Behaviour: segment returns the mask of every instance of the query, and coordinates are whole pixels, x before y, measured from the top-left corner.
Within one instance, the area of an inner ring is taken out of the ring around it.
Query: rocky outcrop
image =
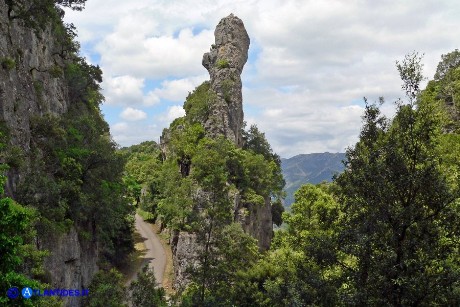
[[[61,55],[61,44],[54,36],[49,26],[45,30],[26,27],[21,19],[9,19],[8,14],[8,8],[5,1],[0,1],[0,125],[3,134],[8,134],[8,148],[17,148],[21,155],[21,168],[12,168],[8,174],[8,182],[5,190],[8,196],[15,198],[17,184],[31,171],[31,122],[32,118],[50,114],[59,116],[67,112],[68,106],[68,95],[67,88],[63,73],[65,62]],[[49,255],[45,260],[45,268],[51,287],[80,289],[88,286],[93,275],[99,269],[96,263],[98,251],[96,244],[79,239],[74,227],[68,233],[56,234],[54,238],[42,237],[38,233],[37,244],[40,249],[45,249],[49,251]],[[80,306],[79,299],[69,298],[65,302],[66,306]]]
[[[242,147],[242,137],[241,132],[243,121],[242,90],[241,75],[244,66],[248,58],[248,52],[250,40],[243,23],[239,18],[232,14],[220,21],[215,30],[215,43],[211,48],[210,52],[204,54],[202,62],[203,66],[208,70],[211,80],[211,91],[217,94],[211,106],[210,115],[204,125],[206,130],[211,136],[222,135],[235,142],[238,146]]]
[[[7,13],[8,8],[5,1],[0,1],[0,118],[3,129],[7,129],[10,145],[20,148],[27,154],[30,148],[30,117],[49,113],[59,115],[67,111],[65,83],[62,73],[63,60],[57,53],[58,46],[49,29],[40,32],[40,38],[33,29],[24,26],[20,19],[10,20]],[[9,175],[6,190],[9,195],[13,195],[18,181],[21,174],[12,171]],[[49,74],[54,70],[56,74]],[[56,73],[60,70],[61,76]],[[6,130],[1,132],[5,134]]]
[[[248,58],[248,51],[250,40],[243,23],[239,18],[231,14],[220,21],[215,30],[215,43],[211,47],[210,52],[204,54],[202,61],[203,66],[207,69],[210,75],[210,87],[208,97],[212,97],[208,101],[209,114],[203,124],[207,135],[212,138],[223,136],[235,143],[239,147],[243,147],[242,128],[244,119],[243,108],[241,75]],[[245,232],[251,235],[258,240],[258,245],[261,250],[268,250],[273,234],[270,198],[265,199],[264,205],[243,203],[239,190],[232,190],[228,196],[233,205],[233,220],[240,223]],[[175,275],[175,289],[181,289],[187,284],[186,271],[187,267],[192,266],[196,263],[196,257],[201,249],[195,234],[182,231],[174,234],[171,238]],[[163,155],[168,156],[168,141],[170,131],[165,130],[161,140]],[[198,208],[201,199],[206,197],[203,195],[199,195],[194,198]]]
[[[98,269],[97,261],[98,257],[98,252],[97,247],[93,242],[79,239],[76,229],[73,226],[67,234],[57,235],[53,238],[39,239],[39,241],[43,241],[43,248],[50,251],[51,255],[45,259],[44,264],[51,278],[52,286],[57,288],[80,289],[87,289],[94,275]],[[81,306],[81,299],[78,297],[67,297],[65,301],[66,306]]]
[[[222,135],[231,140],[239,147],[243,146],[242,133],[242,126],[244,119],[243,108],[241,75],[248,58],[248,52],[250,40],[243,23],[238,17],[231,14],[219,22],[215,30],[215,43],[211,47],[210,52],[204,54],[202,64],[208,71],[210,75],[210,91],[216,94],[214,99],[210,105],[210,115],[204,124],[206,132],[212,136]],[[258,240],[259,247],[263,250],[268,249],[272,236],[272,221],[270,200],[266,198],[264,206],[241,203],[239,195],[233,195],[234,203],[235,220],[241,223],[244,230]],[[243,211],[248,213],[241,215]]]
[[[271,202],[269,198],[266,198],[263,205],[247,203],[242,202],[238,196],[234,201],[235,214],[234,218],[236,222],[240,223],[244,231],[257,239],[258,246],[260,250],[267,250],[270,246],[273,235],[273,226],[271,210]]]
[[[170,243],[172,247],[173,257],[174,276],[175,276],[174,284],[174,288],[178,290],[180,289],[184,289],[188,281],[186,272],[189,267],[196,265],[196,261],[198,254],[200,250],[200,246],[197,240],[196,234],[187,232],[180,232],[174,233],[170,240]]]

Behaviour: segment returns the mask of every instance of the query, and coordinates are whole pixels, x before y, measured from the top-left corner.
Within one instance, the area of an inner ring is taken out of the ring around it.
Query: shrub
[[[50,76],[53,78],[58,78],[62,76],[63,75],[63,71],[62,68],[57,65],[53,65],[49,70]]]
[[[224,59],[222,59],[217,61],[217,66],[219,69],[228,68],[230,67],[228,60]]]
[[[16,63],[14,59],[7,57],[5,57],[0,60],[2,68],[8,70],[8,71],[11,70],[16,67]]]

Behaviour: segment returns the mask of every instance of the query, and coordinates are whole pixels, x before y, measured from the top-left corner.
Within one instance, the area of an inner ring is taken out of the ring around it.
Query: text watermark
[[[23,298],[28,299],[33,296],[46,297],[50,296],[69,297],[78,296],[76,297],[83,296],[89,296],[89,289],[62,289],[58,288],[52,289],[33,289],[29,287],[24,287],[21,291],[16,287],[12,287],[7,290],[7,296],[11,299],[17,299],[21,294]]]

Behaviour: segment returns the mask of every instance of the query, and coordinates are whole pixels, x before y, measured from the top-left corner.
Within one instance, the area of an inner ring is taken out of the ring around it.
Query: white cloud
[[[124,122],[120,122],[113,125],[112,124],[111,130],[114,134],[126,132],[129,128],[128,124]]]
[[[133,29],[133,32],[127,31],[123,21],[122,24],[112,33],[105,38],[96,48],[102,55],[101,60],[101,67],[111,75],[128,74],[140,78],[147,78],[158,79],[170,76],[175,77],[186,77],[190,75],[202,74],[205,70],[201,64],[201,58],[204,52],[208,50],[213,40],[212,31],[204,30],[195,35],[191,28],[181,29],[176,36],[169,34],[165,34],[155,35],[155,32],[147,33],[143,31],[137,31]]]
[[[173,0],[167,1],[135,0],[124,2],[113,0],[90,0],[84,12],[69,12],[66,20],[76,23],[84,48],[100,54],[100,64],[104,72],[104,93],[108,104],[128,107],[151,106],[160,108],[155,128],[137,123],[129,133],[117,135],[116,141],[130,142],[141,138],[137,134],[154,140],[172,119],[183,114],[179,105],[185,100],[187,93],[207,77],[206,71],[201,65],[202,54],[207,51],[214,40],[213,31],[219,20],[232,12],[242,19],[251,38],[250,57],[243,74],[244,109],[247,123],[257,123],[266,133],[275,150],[284,156],[319,151],[343,151],[345,147],[356,141],[361,124],[362,97],[367,96],[371,102],[385,95],[387,102],[382,109],[387,114],[394,112],[392,101],[401,96],[399,76],[395,68],[395,60],[402,59],[405,54],[415,50],[425,53],[425,75],[432,78],[441,55],[458,47],[457,30],[460,26],[458,15],[460,4],[452,0],[401,1],[391,0],[377,2],[354,0],[349,1],[257,0]],[[146,91],[145,86],[151,80],[160,85]],[[114,123],[111,131],[120,129],[120,123]],[[166,110],[165,103],[174,103]]]
[[[125,120],[130,121],[138,121],[147,118],[147,113],[141,110],[128,107],[121,112],[120,117]]]
[[[363,107],[358,105],[350,105],[334,106],[320,101],[316,101],[303,92],[296,92],[284,93],[276,90],[268,91],[254,91],[248,90],[247,97],[251,99],[259,99],[265,103],[256,106],[266,105],[262,112],[255,118],[250,120],[266,133],[267,138],[277,153],[284,157],[288,157],[301,152],[322,152],[326,151],[335,152],[340,151],[356,142],[361,124],[361,116],[363,112]]]
[[[137,144],[149,140],[153,140],[158,142],[158,137],[151,137],[154,136],[159,136],[163,128],[156,125],[144,125],[139,122],[133,122],[128,125],[127,123],[118,123],[112,126],[111,132],[115,141],[123,146],[129,146],[133,144]]]
[[[187,94],[192,91],[206,79],[207,75],[200,75],[198,76],[193,76],[188,78],[169,80],[163,81],[160,88],[156,88],[148,93],[147,94],[145,100],[144,99],[146,106],[150,100],[156,101],[160,101],[162,99],[175,102],[181,102],[185,101]]]
[[[124,75],[122,76],[105,78],[103,84],[104,92],[106,99],[106,103],[112,105],[126,105],[137,104],[143,101],[143,93],[142,89],[144,86],[144,79],[140,78],[136,78],[129,75]]]
[[[147,106],[152,106],[157,104],[160,103],[160,97],[154,92],[156,91],[152,91],[148,93],[143,97],[143,104]]]
[[[169,107],[162,113],[155,116],[153,123],[146,124],[138,121],[133,121],[129,123],[123,122],[119,122],[111,126],[111,132],[115,141],[123,146],[127,146],[149,140],[153,140],[159,143],[159,138],[162,133],[164,127],[168,127],[173,120],[186,114],[181,105],[174,105]]]
[[[182,106],[178,105],[174,105],[174,106],[169,107],[167,112],[166,119],[169,123],[173,121],[175,119],[181,117],[185,115],[185,111]]]

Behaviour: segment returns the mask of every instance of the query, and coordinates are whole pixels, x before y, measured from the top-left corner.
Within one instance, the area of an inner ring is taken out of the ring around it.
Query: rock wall
[[[211,105],[211,114],[208,119],[204,124],[206,131],[212,136],[219,135],[223,135],[232,141],[240,147],[242,146],[242,137],[241,132],[244,116],[242,102],[242,90],[241,75],[244,66],[248,58],[248,52],[250,40],[243,23],[239,18],[232,14],[220,21],[215,30],[215,44],[212,45],[210,52],[204,54],[202,62],[203,66],[208,70],[211,80],[211,90],[217,94],[217,98]]]
[[[174,288],[177,290],[184,289],[188,281],[186,271],[188,267],[196,265],[196,258],[200,249],[200,245],[198,244],[196,234],[192,233],[186,232],[181,231],[173,234],[170,239],[170,243],[172,247],[173,258],[174,276],[175,276],[174,283]]]
[[[211,137],[224,136],[235,143],[239,147],[243,147],[242,126],[244,120],[243,107],[241,74],[248,57],[248,52],[250,40],[243,23],[239,18],[231,14],[220,21],[215,30],[215,43],[211,47],[210,52],[203,54],[202,64],[208,71],[210,75],[210,85],[211,97],[215,97],[209,106],[210,114],[203,124],[207,135]],[[243,203],[238,191],[228,197],[233,200],[234,221],[241,223],[244,230],[258,240],[258,245],[261,250],[268,250],[273,234],[271,208],[270,199],[266,198],[264,206]],[[193,264],[200,247],[194,234],[184,232],[180,232],[171,237],[175,275],[175,288],[180,289],[187,284],[185,271],[188,266]],[[168,134],[165,132],[161,141],[163,152],[167,155]]]
[[[53,238],[39,239],[44,244],[42,248],[50,251],[51,255],[45,259],[44,265],[52,280],[52,286],[58,288],[81,289],[87,289],[94,275],[98,269],[97,263],[98,255],[97,243],[92,242],[79,239],[76,229],[73,226],[67,234],[57,235]],[[81,298],[77,297],[67,297],[65,300],[65,306],[81,306]]]
[[[8,8],[4,0],[0,4],[0,120],[7,129],[10,135],[10,145],[21,147],[27,155],[30,148],[30,117],[37,115],[42,115],[47,113],[62,114],[67,110],[65,81],[61,75],[52,77],[49,71],[64,65],[62,58],[56,54],[58,46],[52,36],[50,29],[39,32],[39,38],[33,29],[24,26],[20,19],[9,20],[7,12]],[[17,182],[22,174],[9,174],[6,190],[9,195],[13,196]]]
[[[239,198],[235,198],[234,206],[235,210],[235,221],[241,224],[244,231],[258,240],[258,246],[260,250],[267,250],[270,246],[271,241],[273,237],[273,226],[271,210],[271,202],[269,198],[266,198],[263,207],[257,204],[245,203],[241,202]]]
[[[7,185],[5,189],[8,196],[15,198],[16,185],[31,171],[29,166],[31,138],[30,121],[32,117],[48,114],[60,115],[66,113],[68,106],[68,96],[66,84],[61,72],[66,62],[60,55],[59,44],[53,36],[50,28],[43,30],[37,30],[24,26],[23,22],[19,19],[10,20],[7,13],[8,8],[4,0],[0,0],[0,121],[3,132],[7,131],[9,135],[9,146],[15,146],[21,149],[25,159],[23,168],[9,170]],[[81,289],[87,287],[92,277],[98,269],[96,262],[98,253],[97,245],[93,242],[85,242],[79,239],[76,231],[73,227],[70,232],[66,234],[58,235],[54,238],[38,238],[39,248],[50,250],[50,256],[45,259],[45,265],[52,287]],[[78,299],[73,298],[66,301],[66,306],[80,306]]]

